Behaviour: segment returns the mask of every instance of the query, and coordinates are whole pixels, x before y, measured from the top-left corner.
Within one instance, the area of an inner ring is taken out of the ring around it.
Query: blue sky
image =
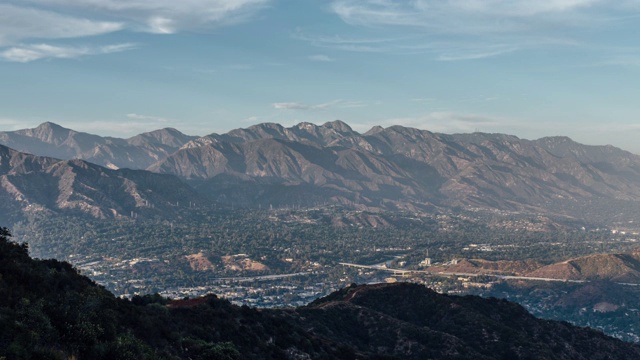
[[[277,122],[287,126],[304,121],[319,123],[339,119],[364,132],[375,125],[390,126],[396,124],[447,133],[480,131],[507,133],[530,139],[553,135],[566,135],[586,144],[612,144],[640,154],[640,10],[640,0],[413,0],[409,1],[361,0],[0,0],[0,130],[13,130],[51,121],[74,129],[98,134],[125,137],[164,127],[174,127],[188,134],[203,135],[266,122]]]

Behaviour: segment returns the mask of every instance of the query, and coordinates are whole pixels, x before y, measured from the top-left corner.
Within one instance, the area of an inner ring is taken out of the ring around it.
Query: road
[[[271,275],[254,276],[248,277],[235,277],[215,278],[208,281],[215,282],[231,281],[240,282],[250,281],[271,280],[280,279],[284,278],[300,276],[307,275],[311,272],[300,272],[296,273],[283,274]]]
[[[508,280],[525,280],[538,281],[557,282],[580,283],[590,282],[587,280],[580,280],[564,279],[550,278],[536,277],[518,276],[491,274],[464,273],[462,272],[433,272],[426,270],[418,270],[396,269],[388,268],[378,265],[374,265],[370,266],[351,263],[338,263],[341,265],[350,267],[374,270],[391,272],[391,273],[400,275],[413,274],[420,274],[444,276],[452,276],[475,277],[483,276],[484,277],[490,277]],[[640,284],[620,283],[622,285],[637,286]]]

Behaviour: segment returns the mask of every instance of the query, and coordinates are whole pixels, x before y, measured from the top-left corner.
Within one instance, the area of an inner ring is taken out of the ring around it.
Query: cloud
[[[414,98],[410,99],[410,101],[415,102],[429,103],[437,101],[437,99],[432,97],[427,97],[429,98]]]
[[[275,109],[294,110],[306,110],[311,109],[315,106],[294,102],[281,102],[279,103],[274,103],[272,104]]]
[[[635,67],[640,67],[640,54],[618,54],[620,55],[609,56],[609,58],[599,63],[595,64],[595,66],[612,66]]]
[[[68,59],[91,55],[106,54],[120,52],[135,48],[135,44],[117,44],[104,46],[92,47],[56,46],[47,44],[37,44],[14,46],[0,52],[0,58],[8,61],[25,63],[41,59],[53,58],[64,59]]]
[[[99,120],[69,124],[68,126],[76,130],[92,133],[98,133],[103,135],[122,137],[131,136],[150,131],[171,126],[176,122],[166,118],[155,116],[145,115],[134,113],[125,114],[126,120]]]
[[[304,33],[301,29],[297,29],[291,36],[295,39],[311,43],[313,45],[318,47],[335,49],[348,51],[365,52],[385,52],[395,50],[397,50],[397,44],[402,43],[405,38],[369,38],[347,37],[337,35],[335,36],[325,36],[311,35]]]
[[[319,62],[331,62],[335,61],[334,59],[326,55],[320,54],[315,54],[317,55],[312,55],[308,56],[308,59],[312,61]]]
[[[438,55],[436,59],[440,61],[458,61],[482,59],[496,56],[516,51],[520,48],[515,46],[505,45],[489,45],[482,48],[475,49],[471,48],[459,48],[454,51],[444,52]]]
[[[361,52],[380,52],[396,54],[432,54],[435,61],[465,61],[495,57],[522,50],[555,47],[581,46],[598,41],[593,35],[593,31],[614,23],[631,22],[640,8],[638,0],[622,0],[614,2],[602,0],[424,0],[401,1],[380,0],[333,0],[329,6],[332,12],[363,35],[361,39],[352,39],[339,37],[305,35],[300,31],[294,36],[320,47]],[[393,34],[402,34],[394,39]]]
[[[296,102],[281,102],[272,104],[273,108],[281,110],[322,110],[332,108],[348,108],[363,107],[367,105],[366,103],[358,101],[332,100],[334,101],[318,104],[307,104]]]
[[[4,118],[0,117],[0,126],[2,126],[6,131],[7,127],[10,130],[17,130],[32,127],[36,127],[30,122],[20,121],[15,119],[9,118]]]
[[[52,44],[53,40],[91,37],[125,30],[146,32],[160,34],[171,34],[186,30],[200,31],[245,21],[258,10],[266,6],[272,0],[154,0],[25,0],[12,4],[0,4],[0,49],[2,58],[10,61],[27,62],[45,58],[74,58],[87,55],[105,54],[134,48],[129,44],[98,46],[73,46]],[[40,43],[44,39],[48,39],[47,43]],[[29,44],[37,41],[39,44]]]
[[[171,34],[177,32],[177,30],[174,22],[172,19],[160,16],[156,16],[158,17],[153,17],[149,19],[147,24],[148,26],[148,31],[152,33],[161,34]]]
[[[518,51],[521,47],[534,46],[533,39],[523,40],[516,44],[504,43],[491,43],[484,40],[470,40],[446,41],[434,40],[426,34],[415,34],[392,38],[366,38],[319,36],[308,35],[299,30],[291,36],[296,39],[308,42],[317,47],[353,52],[404,54],[408,55],[421,54],[432,54],[434,59],[438,61],[457,61],[481,59]],[[552,44],[573,45],[569,41],[534,39],[537,44],[545,43]],[[314,60],[321,61],[320,58]]]
[[[130,119],[137,120],[142,120],[150,122],[157,122],[164,123],[169,122],[169,120],[165,118],[154,116],[144,115],[133,113],[128,113],[130,114],[126,114],[126,117]]]
[[[26,7],[21,7],[5,4],[0,4],[0,46],[5,45],[13,44],[22,40],[35,38],[42,39],[52,39],[73,38],[99,35],[118,31],[124,28],[124,23],[115,21],[98,21],[64,15],[55,12]]]
[[[30,3],[44,6],[61,11],[74,10],[116,19],[125,22],[129,28],[134,28],[141,31],[162,34],[169,34],[187,30],[200,30],[212,27],[228,25],[244,21],[251,17],[255,12],[267,6],[272,0],[152,0],[29,0]]]
[[[494,131],[500,131],[515,124],[514,120],[505,118],[479,114],[470,114],[450,112],[433,112],[422,116],[414,117],[392,118],[382,121],[381,125],[386,126],[395,125],[399,125],[429,130],[435,132],[450,133],[463,132],[465,133],[477,131],[489,132]]]
[[[401,2],[381,0],[335,0],[331,5],[332,11],[348,24],[363,26],[393,26],[412,27],[442,33],[458,33],[474,34],[478,32],[487,33],[507,33],[529,29],[537,24],[555,24],[566,25],[587,23],[600,6],[620,8],[622,5],[608,5],[606,0],[540,0],[536,1],[524,0],[421,0]]]
[[[75,123],[69,126],[78,131],[93,133],[98,133],[104,136],[113,136],[122,137],[131,136],[150,131],[150,124],[146,122],[126,121],[93,121],[89,122]]]

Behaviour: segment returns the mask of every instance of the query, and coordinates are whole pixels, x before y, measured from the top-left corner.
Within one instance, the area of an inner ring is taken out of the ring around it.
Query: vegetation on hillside
[[[27,245],[11,242],[8,229],[2,228],[0,232],[0,356],[9,359],[276,359],[395,359],[449,358],[454,359],[546,359],[624,359],[640,357],[640,348],[591,330],[577,328],[565,323],[537,320],[518,305],[503,301],[439,295],[421,286],[408,284],[349,287],[303,308],[263,310],[235,306],[212,295],[201,298],[170,301],[157,295],[120,299],[79,274],[69,263],[52,260],[34,260],[29,257]]]

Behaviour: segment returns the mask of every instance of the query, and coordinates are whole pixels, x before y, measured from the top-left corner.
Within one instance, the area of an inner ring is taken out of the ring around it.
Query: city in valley
[[[605,263],[620,253],[633,254],[638,245],[638,230],[629,222],[591,228],[581,226],[553,232],[539,230],[544,221],[514,214],[501,216],[494,227],[479,227],[477,223],[486,223],[486,213],[428,215],[422,214],[380,214],[329,207],[306,210],[225,210],[209,218],[207,223],[185,224],[165,222],[65,220],[65,231],[57,233],[58,243],[47,243],[48,248],[72,254],[47,253],[43,244],[29,234],[38,233],[39,227],[52,226],[50,219],[16,228],[16,239],[28,242],[35,257],[63,256],[80,271],[118,296],[129,298],[155,293],[171,299],[193,298],[213,293],[236,304],[257,307],[291,307],[304,305],[354,283],[363,284],[403,282],[419,283],[444,294],[474,294],[507,298],[520,303],[533,313],[545,317],[566,319],[582,325],[589,324],[621,338],[639,341],[633,331],[638,319],[640,305],[628,298],[637,294],[640,277],[632,272],[593,276],[587,273],[587,265],[582,265],[584,274],[566,272],[566,262]],[[588,286],[603,286],[601,280],[606,280],[624,294],[625,302],[602,299],[593,303],[578,303],[558,308],[564,294]],[[606,325],[605,318],[621,317],[616,326]],[[157,240],[140,242],[138,236]],[[82,232],[80,243],[72,238]],[[252,228],[242,227],[243,223],[252,223]],[[372,227],[371,222],[386,225]]]

